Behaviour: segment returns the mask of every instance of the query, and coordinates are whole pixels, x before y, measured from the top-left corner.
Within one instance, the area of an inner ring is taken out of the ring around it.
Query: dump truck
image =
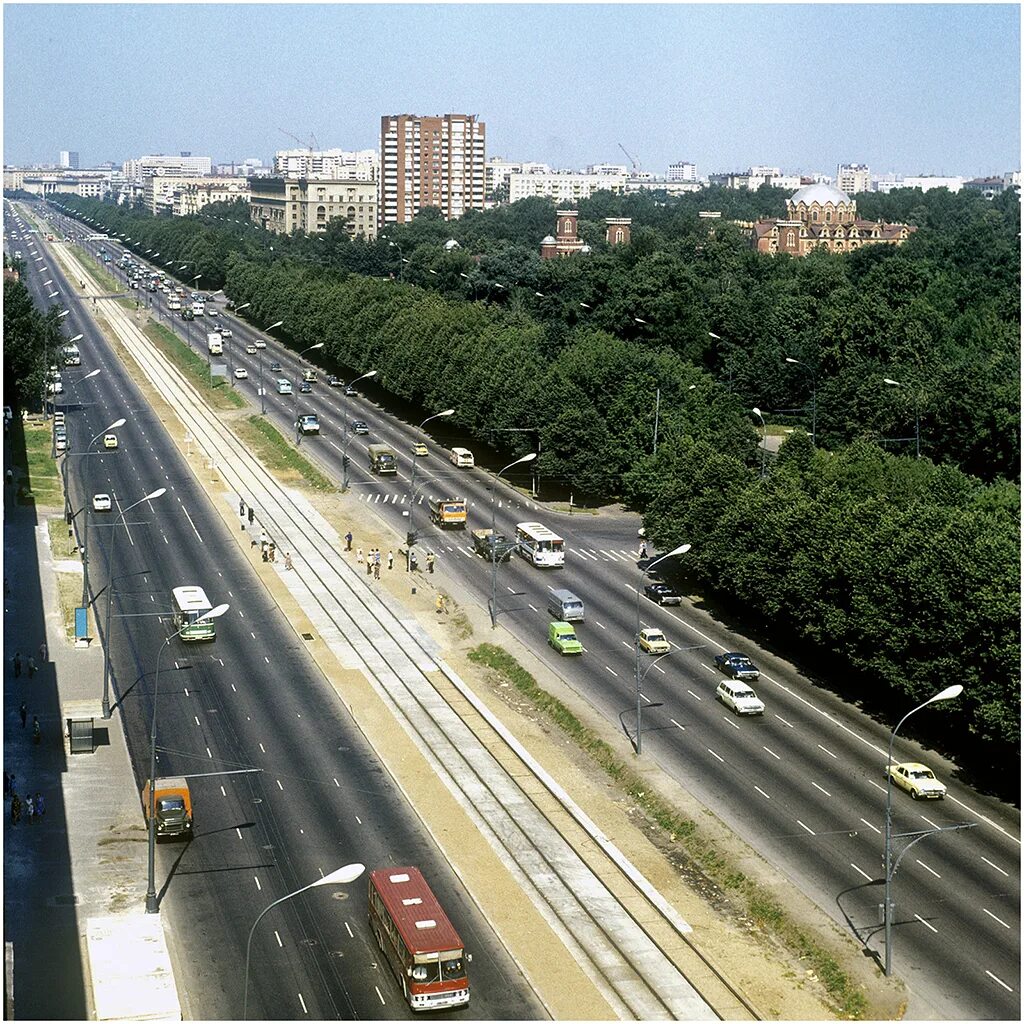
[[[474,551],[485,559],[499,562],[508,561],[516,547],[515,542],[508,539],[505,535],[494,532],[491,528],[473,530],[471,534]]]
[[[157,837],[172,836],[191,838],[193,823],[191,796],[187,780],[183,777],[156,778],[155,791],[155,812]],[[148,826],[150,807],[150,786],[148,780],[142,791],[142,801],[145,818]]]
[[[429,504],[431,522],[443,529],[448,528],[465,529],[467,516],[466,507],[466,499],[462,497],[447,497],[438,499],[431,499]]]

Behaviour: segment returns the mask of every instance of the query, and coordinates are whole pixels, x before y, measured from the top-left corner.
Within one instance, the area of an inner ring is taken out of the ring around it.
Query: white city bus
[[[199,622],[195,622],[199,617],[212,610],[212,606],[202,588],[192,585],[172,588],[172,604],[174,615],[174,624],[183,641],[197,641],[214,640],[216,636],[215,620],[209,619]]]
[[[535,522],[524,522],[516,525],[516,540],[518,553],[537,567],[563,567],[565,555],[564,540],[542,524]]]

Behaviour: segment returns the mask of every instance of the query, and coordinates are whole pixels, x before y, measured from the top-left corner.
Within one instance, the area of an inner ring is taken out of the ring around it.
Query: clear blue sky
[[[210,155],[216,163],[256,156],[268,161],[275,150],[297,146],[281,129],[326,148],[377,148],[382,113],[476,113],[487,124],[487,154],[575,168],[598,162],[625,162],[619,142],[656,174],[678,159],[694,161],[701,174],[768,163],[789,172],[834,171],[838,162],[867,163],[874,172],[993,175],[1020,167],[1020,13],[1017,5],[670,5],[555,5],[27,4],[4,3],[4,163],[56,162],[61,149],[78,150],[84,166],[152,153]]]

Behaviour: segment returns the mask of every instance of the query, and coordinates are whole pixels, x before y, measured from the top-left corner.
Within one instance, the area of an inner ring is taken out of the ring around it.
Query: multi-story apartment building
[[[231,202],[241,198],[249,202],[249,184],[246,178],[224,176],[195,179],[177,179],[172,194],[172,211],[174,216],[186,216],[198,213],[209,204],[219,202]]]
[[[598,191],[607,190],[620,194],[625,192],[628,178],[624,170],[619,173],[608,175],[594,175],[567,171],[526,174],[511,173],[509,177],[509,201],[514,202],[526,198],[537,196],[552,198],[562,205],[570,206]]]
[[[520,174],[551,173],[551,168],[546,163],[519,161],[509,161],[499,157],[492,157],[485,165],[485,194],[489,196],[502,187],[508,185],[510,175],[514,173]]]
[[[380,158],[376,150],[347,151],[340,149],[318,151],[314,150],[293,149],[276,151],[274,158],[273,174],[284,177],[325,178],[334,180],[353,179],[376,182],[379,177]]]
[[[381,179],[379,216],[380,224],[409,222],[423,207],[437,207],[447,220],[458,219],[471,209],[485,209],[485,124],[474,115],[452,114],[425,117],[416,115],[384,115],[381,120]]]
[[[697,172],[695,164],[687,161],[679,161],[669,165],[666,177],[666,180],[670,182],[697,182]]]
[[[871,190],[871,174],[868,166],[859,164],[845,165],[841,164],[837,166],[836,184],[837,188],[848,195],[852,195],[859,192],[866,192]]]
[[[253,223],[268,230],[283,234],[300,230],[311,233],[324,231],[330,222],[342,218],[349,237],[376,238],[378,223],[378,191],[376,182],[350,178],[336,180],[274,177],[249,178],[250,204],[250,217]]]
[[[799,188],[802,182],[799,175],[783,175],[778,167],[756,165],[743,172],[730,172],[714,173],[709,176],[710,184],[738,190],[745,189],[755,190],[765,184],[775,187],[790,189]]]
[[[210,157],[195,157],[188,153],[184,153],[177,156],[150,155],[126,161],[121,168],[127,179],[140,182],[145,175],[158,175],[184,177],[194,177],[211,174],[212,162]]]
[[[44,171],[27,169],[5,168],[3,188],[12,190],[19,189],[32,194],[47,196],[63,192],[91,198],[101,198],[111,191],[111,174],[110,170]]]
[[[904,176],[901,188],[920,188],[924,193],[934,188],[945,187],[951,192],[958,192],[962,189],[964,182],[964,177],[940,176],[926,175],[928,176]]]
[[[63,169],[71,169],[75,170],[79,169],[79,153],[76,151],[60,151],[59,158],[59,166]]]

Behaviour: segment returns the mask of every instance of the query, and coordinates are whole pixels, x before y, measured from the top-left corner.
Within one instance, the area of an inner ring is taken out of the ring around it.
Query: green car
[[[576,635],[573,626],[566,622],[557,621],[549,623],[548,636],[548,643],[561,654],[583,654],[583,648]]]

